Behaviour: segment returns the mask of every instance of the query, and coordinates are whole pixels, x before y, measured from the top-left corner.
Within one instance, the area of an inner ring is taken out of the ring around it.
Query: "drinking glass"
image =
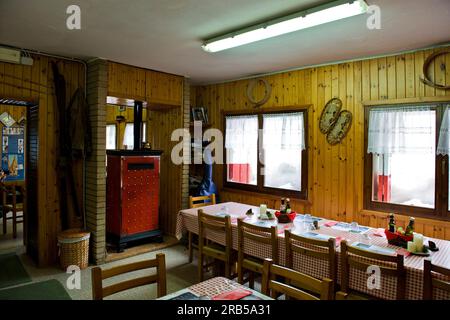
[[[315,228],[313,224],[313,223],[306,221],[304,222],[305,228],[304,226],[305,232],[309,232],[315,230]]]
[[[371,245],[371,237],[366,233],[364,234],[360,234],[359,238],[359,242],[366,245]]]
[[[305,213],[304,218],[305,223],[309,223],[312,222],[312,218],[311,214],[306,214]]]
[[[222,206],[221,209],[220,208],[222,214],[227,215],[228,215],[228,207],[226,206]]]
[[[359,231],[359,227],[357,222],[352,222],[350,225],[350,231],[357,233]]]

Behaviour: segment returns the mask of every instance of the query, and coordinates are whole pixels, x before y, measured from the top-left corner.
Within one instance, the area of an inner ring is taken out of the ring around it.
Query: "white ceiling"
[[[86,59],[100,57],[114,61],[191,77],[192,83],[211,83],[310,65],[391,53],[450,42],[450,0],[367,0],[368,4],[375,4],[381,7],[382,21],[382,30],[367,30],[366,24],[367,15],[350,18],[217,53],[206,53],[201,48],[202,40],[240,27],[326,2],[321,0],[100,0],[0,0],[0,43],[55,54]],[[78,4],[81,8],[82,30],[67,30],[66,25],[66,7],[71,4]]]

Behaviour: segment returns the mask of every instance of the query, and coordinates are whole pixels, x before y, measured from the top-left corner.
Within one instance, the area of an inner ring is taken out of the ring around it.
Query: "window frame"
[[[374,201],[372,199],[373,165],[373,157],[372,153],[367,153],[368,143],[369,115],[371,109],[378,108],[389,107],[394,106],[398,107],[419,106],[430,106],[432,110],[436,110],[436,149],[439,139],[439,133],[443,115],[443,105],[447,104],[446,102],[433,100],[416,102],[400,102],[395,100],[363,105],[364,109],[364,164],[363,205],[365,210],[379,211],[419,217],[443,220],[450,220],[448,192],[449,185],[448,184],[449,166],[445,156],[435,154],[435,205],[434,209],[421,207]]]
[[[264,186],[265,176],[260,174],[263,165],[260,160],[263,151],[260,149],[261,145],[258,139],[257,152],[257,185],[252,185],[233,182],[228,181],[228,165],[227,161],[225,143],[223,145],[224,164],[223,167],[223,184],[225,188],[238,189],[246,191],[255,192],[280,196],[287,197],[294,199],[304,200],[308,200],[308,150],[309,144],[308,137],[308,110],[311,105],[304,105],[300,106],[295,106],[272,109],[251,110],[233,111],[222,111],[224,142],[226,138],[226,116],[242,116],[249,115],[258,117],[258,130],[263,130],[263,114],[282,114],[303,112],[304,121],[305,148],[301,153],[301,191],[299,191],[269,187]]]

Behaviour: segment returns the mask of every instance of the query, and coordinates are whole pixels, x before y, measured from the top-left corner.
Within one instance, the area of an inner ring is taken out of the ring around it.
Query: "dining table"
[[[244,219],[244,221],[259,226],[277,226],[278,256],[280,264],[286,266],[286,256],[284,231],[288,229],[294,234],[306,235],[318,239],[327,239],[333,236],[336,240],[337,264],[338,268],[337,281],[339,285],[341,281],[341,263],[339,243],[344,240],[350,245],[361,246],[370,251],[375,251],[379,253],[395,255],[400,254],[404,255],[404,264],[406,272],[406,290],[405,299],[412,300],[421,300],[423,289],[423,267],[425,258],[431,259],[432,263],[450,269],[450,241],[439,239],[424,237],[425,244],[431,239],[440,250],[431,253],[428,257],[410,254],[406,250],[394,245],[389,244],[382,229],[373,228],[364,226],[357,226],[353,224],[331,220],[318,216],[312,216],[304,214],[297,214],[291,223],[279,223],[277,219],[269,220],[260,219],[259,214],[260,207],[234,202],[226,202],[213,205],[209,205],[201,208],[207,214],[218,216],[230,215],[231,219],[233,249],[238,250],[238,238],[237,219]],[[386,277],[381,277],[380,286],[368,286],[369,274],[361,270],[353,269],[350,275],[349,288],[378,298],[395,300],[396,296],[396,282]],[[328,261],[302,255],[295,255],[293,261],[293,269],[317,278],[329,277],[328,272]],[[197,213],[200,208],[179,210],[177,219],[176,235],[179,240],[187,231],[198,234],[198,220]],[[271,246],[258,243],[250,243],[244,246],[245,253],[251,256],[262,259],[271,257]],[[225,234],[218,232],[210,232],[205,236],[210,240],[225,246]],[[450,300],[450,294],[437,288],[434,292],[434,299]],[[318,229],[310,229],[315,220]]]
[[[244,286],[234,281],[224,277],[215,277],[199,283],[159,298],[156,300],[273,300],[272,298],[257,291]]]

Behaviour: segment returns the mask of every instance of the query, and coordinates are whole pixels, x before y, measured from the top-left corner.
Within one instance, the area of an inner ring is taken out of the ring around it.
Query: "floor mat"
[[[71,300],[71,298],[63,286],[59,281],[54,279],[46,281],[39,282],[21,286],[8,289],[0,290],[0,300]]]
[[[21,262],[19,258],[16,254],[4,254],[0,256],[0,288],[3,288],[20,284],[32,281],[29,275],[26,271]]]

